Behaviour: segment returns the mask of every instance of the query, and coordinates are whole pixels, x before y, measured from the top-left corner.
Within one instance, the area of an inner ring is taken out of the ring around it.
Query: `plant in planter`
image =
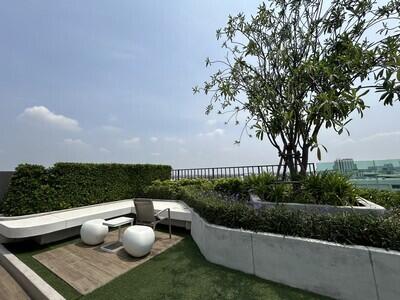
[[[357,200],[357,195],[356,190],[352,183],[348,179],[347,177],[335,172],[325,172],[307,176],[302,180],[303,194],[299,197],[303,197],[305,195],[310,198],[310,202],[316,204],[325,204],[341,206],[349,205],[354,206],[358,205]]]

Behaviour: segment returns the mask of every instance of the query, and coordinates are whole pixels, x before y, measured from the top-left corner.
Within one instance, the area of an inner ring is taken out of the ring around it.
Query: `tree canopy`
[[[306,172],[310,151],[316,148],[318,160],[321,158],[321,148],[326,148],[320,144],[318,138],[321,128],[331,128],[339,134],[347,130],[346,125],[351,121],[350,114],[355,111],[362,115],[366,108],[365,95],[371,90],[377,93],[379,100],[386,105],[391,105],[400,98],[400,0],[393,0],[381,5],[375,0],[336,0],[328,2],[321,0],[272,0],[259,6],[257,14],[248,18],[242,13],[235,16],[230,16],[225,27],[217,30],[217,39],[222,41],[222,47],[228,52],[223,59],[217,60],[206,59],[206,67],[217,67],[216,71],[202,86],[194,88],[194,92],[203,92],[212,98],[206,110],[207,114],[216,108],[220,114],[227,113],[239,123],[237,117],[242,111],[246,117],[242,132],[251,135],[251,128],[259,139],[267,138],[277,150],[283,164],[290,172],[292,179]]]

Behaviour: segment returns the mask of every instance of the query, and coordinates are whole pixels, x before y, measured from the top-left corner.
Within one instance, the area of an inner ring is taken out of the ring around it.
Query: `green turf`
[[[147,262],[120,276],[104,286],[85,296],[80,296],[76,291],[46,268],[36,261],[32,256],[38,253],[73,241],[73,240],[45,247],[33,246],[25,247],[9,247],[15,254],[65,297],[69,299],[133,299],[137,300],[160,299],[247,299],[327,299],[320,296],[264,280],[259,278],[210,263],[204,259],[191,237],[187,235],[183,241]]]

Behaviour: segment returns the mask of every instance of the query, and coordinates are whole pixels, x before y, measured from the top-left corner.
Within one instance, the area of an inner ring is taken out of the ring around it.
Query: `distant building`
[[[317,172],[332,171],[336,171],[349,176],[352,183],[359,187],[379,189],[382,190],[387,190],[400,191],[400,159],[384,160],[360,161],[355,161],[349,157],[345,159],[337,159],[333,162],[317,163]]]
[[[333,170],[345,174],[354,173],[356,170],[357,172],[357,167],[353,159],[349,158],[345,158],[347,159],[336,159],[333,166]]]

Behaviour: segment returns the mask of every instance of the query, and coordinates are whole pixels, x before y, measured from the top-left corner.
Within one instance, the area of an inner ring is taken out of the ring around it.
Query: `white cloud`
[[[106,148],[102,147],[100,147],[99,150],[99,152],[106,154],[110,153],[111,151]]]
[[[123,130],[119,127],[110,125],[104,125],[101,127],[105,132],[110,133],[119,133]]]
[[[58,115],[52,112],[47,108],[43,106],[32,106],[34,107],[29,107],[25,109],[23,113],[18,116],[18,119],[31,122],[44,124],[55,127],[60,129],[72,131],[80,131],[81,129],[77,120],[72,119],[62,115]]]
[[[207,121],[207,125],[212,126],[216,124],[217,122],[217,120],[213,119],[211,119]]]
[[[134,138],[127,139],[122,142],[126,145],[134,145],[139,143],[140,142],[140,138],[138,137],[132,137]]]
[[[188,150],[187,149],[182,147],[182,148],[179,149],[179,153],[183,154],[188,153]]]
[[[183,144],[185,143],[185,140],[181,138],[171,137],[165,137],[164,140],[166,142],[170,142],[174,143]]]
[[[360,141],[364,142],[367,141],[373,141],[377,139],[385,138],[390,137],[400,137],[400,131],[393,131],[391,132],[383,132],[374,134],[360,139]]]
[[[150,141],[154,143],[158,141],[158,138],[156,137],[150,137]]]
[[[203,136],[210,137],[220,136],[224,135],[224,129],[218,128],[214,130],[206,133],[199,133],[198,136],[201,137],[205,137]]]
[[[116,122],[117,121],[118,121],[117,115],[116,117],[114,114],[110,114],[108,117],[108,121],[112,123]]]
[[[80,139],[75,139],[68,138],[64,139],[63,143],[67,145],[78,146],[83,146],[85,147],[90,146],[88,144],[84,142]]]

